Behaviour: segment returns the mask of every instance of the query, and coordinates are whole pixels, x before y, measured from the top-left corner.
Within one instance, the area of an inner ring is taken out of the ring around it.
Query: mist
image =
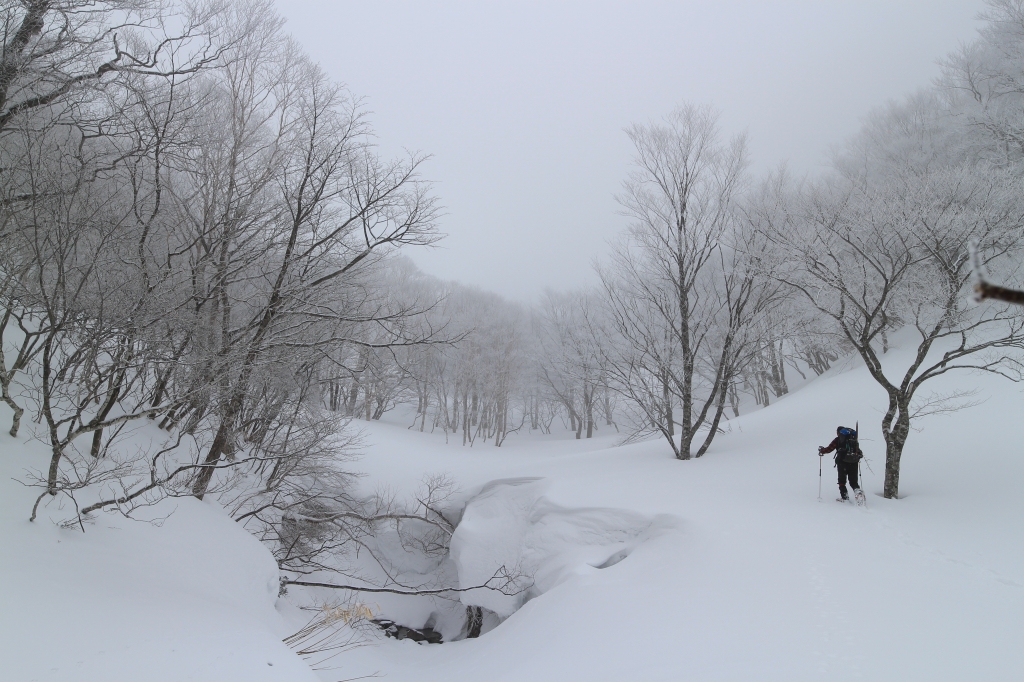
[[[606,2],[426,3],[290,1],[277,3],[290,32],[322,67],[364,99],[385,152],[415,149],[433,155],[422,172],[435,183],[446,212],[440,228],[448,236],[432,248],[408,253],[428,273],[474,285],[529,303],[546,288],[562,289],[594,284],[592,262],[608,253],[607,241],[628,225],[614,199],[629,169],[631,148],[623,129],[632,123],[659,119],[682,101],[711,105],[720,110],[725,133],[747,132],[754,172],[785,164],[796,174],[814,174],[828,162],[830,149],[855,132],[864,116],[883,103],[928,85],[939,74],[938,59],[975,37],[980,0],[797,2]]]

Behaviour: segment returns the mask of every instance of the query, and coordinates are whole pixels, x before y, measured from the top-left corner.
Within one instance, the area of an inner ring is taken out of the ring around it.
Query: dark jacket
[[[833,452],[837,448],[839,444],[839,440],[838,435],[828,446],[821,450],[822,453],[828,453]]]
[[[833,452],[838,448],[839,444],[839,438],[837,435],[829,445],[821,450],[821,454]],[[863,453],[858,444],[857,454],[862,457]],[[840,455],[837,453],[836,458]]]

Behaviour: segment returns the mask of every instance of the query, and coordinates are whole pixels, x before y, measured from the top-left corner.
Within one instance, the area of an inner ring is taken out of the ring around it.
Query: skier
[[[848,490],[846,484],[848,479],[854,492],[857,505],[864,505],[866,501],[864,494],[858,483],[858,464],[863,455],[858,442],[856,430],[840,426],[837,429],[837,437],[827,446],[819,446],[818,451],[821,458],[827,453],[835,451],[835,463],[838,473],[838,483],[841,497],[836,500],[842,502],[849,501]]]

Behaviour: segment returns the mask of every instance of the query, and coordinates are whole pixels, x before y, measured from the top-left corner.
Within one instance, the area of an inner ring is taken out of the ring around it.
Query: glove
[[[818,449],[819,456],[823,456],[824,452],[824,448],[823,446],[819,446]]]

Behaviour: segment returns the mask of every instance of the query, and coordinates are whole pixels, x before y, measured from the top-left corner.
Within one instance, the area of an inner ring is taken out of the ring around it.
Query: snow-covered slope
[[[427,473],[446,472],[458,481],[468,506],[452,549],[464,585],[476,582],[496,565],[517,562],[535,575],[535,590],[511,601],[487,593],[465,599],[511,616],[480,638],[436,645],[390,640],[342,654],[321,680],[349,679],[378,672],[391,681],[478,680],[1017,680],[1024,665],[1024,495],[1024,450],[1019,426],[1024,409],[1020,386],[988,376],[961,376],[959,380],[980,387],[984,405],[924,423],[905,450],[900,501],[880,498],[883,455],[878,425],[885,398],[858,363],[850,362],[763,410],[731,420],[706,457],[679,463],[658,440],[619,448],[606,427],[592,441],[517,433],[501,448],[447,444],[442,434],[419,433],[394,422],[369,424],[365,485],[387,484],[398,493],[413,491]],[[40,467],[44,451],[0,435],[3,629],[0,678],[14,680],[216,680],[307,679],[313,674],[278,640],[289,630],[274,611],[274,568],[268,554],[210,504],[181,499],[161,528],[102,515],[85,533],[25,521],[34,493],[9,480],[26,466]],[[831,440],[836,425],[859,421],[871,470],[865,469],[868,509],[837,504],[834,471],[826,456],[819,503],[817,446]],[[368,601],[379,612],[419,627],[431,609],[385,595]],[[310,595],[294,588],[291,599]]]
[[[535,478],[534,491],[481,505],[486,512],[500,508],[519,517],[488,520],[508,543],[490,538],[492,553],[505,561],[515,545],[526,560],[541,554],[538,576],[555,570],[559,579],[495,629],[480,638],[431,647],[393,641],[347,654],[343,669],[352,676],[379,671],[391,680],[819,680],[1018,679],[1024,664],[1024,513],[1024,453],[1019,425],[1024,409],[1020,386],[981,374],[952,379],[981,387],[982,406],[924,422],[925,430],[912,436],[905,453],[900,501],[880,498],[884,455],[878,426],[885,397],[858,363],[850,362],[768,408],[731,421],[706,458],[677,462],[659,441],[618,448],[606,430],[594,441],[511,439],[502,447],[463,448],[395,426],[373,425],[372,446],[363,463],[375,479],[409,490],[425,472],[449,471],[472,493],[494,479]],[[601,552],[551,552],[559,540],[544,537],[545,510],[558,509],[562,527],[584,527],[600,509],[604,529],[617,518],[626,534],[641,519],[660,520],[619,562],[599,570]],[[837,425],[859,420],[871,471],[865,469],[868,510],[839,504],[831,458],[824,458],[822,503],[818,501],[818,444],[828,444]]]
[[[306,664],[280,641],[290,628],[275,611],[278,589],[277,567],[269,552],[214,505],[187,498],[166,501],[142,512],[152,523],[128,520],[116,514],[101,514],[83,531],[58,527],[51,519],[67,519],[68,511],[44,507],[35,523],[27,522],[38,489],[24,487],[12,478],[24,478],[25,468],[41,469],[47,460],[45,447],[23,438],[15,440],[5,433],[0,442],[0,679],[11,682],[44,681],[130,681],[235,680],[244,681],[317,680]],[[0,416],[8,424],[8,412]]]

